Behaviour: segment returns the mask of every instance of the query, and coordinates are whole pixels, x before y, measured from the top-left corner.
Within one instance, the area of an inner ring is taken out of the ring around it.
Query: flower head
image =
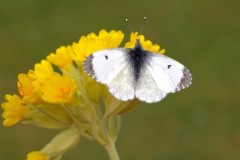
[[[91,33],[86,36],[82,36],[79,41],[78,43],[73,43],[73,45],[72,45],[74,53],[73,54],[73,58],[77,63],[78,65],[82,65],[83,62],[88,55],[94,52],[102,49],[113,48],[118,47],[122,41],[124,36],[124,35],[121,31],[117,31],[113,30],[109,32],[108,32],[105,30],[101,30],[99,33],[99,35],[94,34],[96,33]]]
[[[43,60],[39,63],[35,64],[34,69],[35,70],[30,70],[28,74],[29,76],[35,80],[36,80],[40,83],[46,79],[47,78],[51,76],[54,72],[52,65],[47,60]]]
[[[50,103],[64,103],[71,102],[71,101],[76,90],[76,85],[75,81],[65,74],[62,77],[61,75],[56,73],[57,74],[54,74],[50,77],[45,80],[42,85],[42,99]]]
[[[110,48],[114,48],[119,46],[121,43],[124,37],[124,34],[120,31],[112,30],[109,32],[106,31],[106,30],[102,30],[99,32],[99,36],[98,37],[103,40],[105,44],[104,45],[104,49]]]
[[[118,159],[116,153],[114,145],[120,128],[120,115],[134,109],[139,103],[138,99],[126,102],[121,101],[117,99],[110,94],[105,86],[98,83],[89,76],[83,70],[83,62],[87,56],[99,50],[119,47],[124,37],[122,31],[113,30],[109,32],[102,30],[97,34],[91,33],[86,36],[81,36],[79,42],[58,48],[55,53],[48,55],[46,59],[35,65],[33,70],[29,70],[27,74],[22,73],[18,75],[18,90],[20,96],[14,95],[5,95],[6,102],[2,103],[4,121],[3,126],[8,127],[16,124],[20,122],[27,124],[35,125],[40,127],[56,129],[65,129],[55,137],[41,150],[30,152],[27,156],[27,160],[60,160],[63,154],[77,144],[81,138],[86,138],[94,141],[102,145],[107,149],[111,156],[111,152],[115,154],[115,159]],[[131,33],[130,40],[124,47],[131,48],[135,46],[137,39],[139,39],[144,49],[162,54],[166,51],[158,45],[153,45],[151,41],[145,39],[143,35],[137,35],[137,33]],[[51,64],[55,65],[58,70],[56,72]]]
[[[138,40],[139,40],[141,44],[144,49],[149,51],[158,53],[163,54],[165,53],[165,49],[160,49],[160,46],[156,44],[153,45],[151,41],[149,40],[145,40],[145,39],[144,35],[138,35],[138,32],[134,32],[136,33],[131,33],[130,37],[130,41],[125,44],[125,47],[128,48],[133,48],[135,45],[137,41]]]
[[[71,66],[72,62],[72,60],[73,50],[71,46],[62,46],[56,50],[56,53],[51,53],[51,54],[47,56],[47,60],[51,62],[53,64],[60,68],[67,69]]]
[[[7,102],[2,103],[2,107],[4,111],[2,115],[5,120],[3,122],[3,126],[8,127],[9,127],[16,124],[21,121],[24,117],[29,111],[29,110],[24,104],[23,100],[19,97],[16,95],[6,95],[5,98]]]
[[[34,78],[29,76],[29,74],[24,74],[22,73],[18,75],[18,80],[17,84],[19,93],[23,98],[23,99],[25,102],[34,103],[40,100],[41,96],[41,92],[40,85]]]

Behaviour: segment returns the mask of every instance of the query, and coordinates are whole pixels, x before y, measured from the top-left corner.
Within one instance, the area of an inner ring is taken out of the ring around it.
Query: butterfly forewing
[[[117,48],[113,49],[110,49],[98,51],[92,54],[88,57],[87,58],[84,63],[84,70],[91,76],[97,80],[97,81],[107,85],[109,87],[109,91],[117,98],[123,100],[130,100],[134,98],[134,77],[132,76],[133,72],[133,68],[129,62],[129,58],[128,54],[130,50],[131,49],[121,48]]]
[[[148,52],[148,57],[142,69],[141,76],[137,85],[136,91],[136,95],[140,100],[144,99],[148,99],[149,103],[151,100],[153,101],[151,102],[159,101],[163,98],[164,98],[166,94],[175,92],[185,88],[189,86],[190,85],[192,80],[191,75],[187,68],[178,62],[166,56],[154,53]],[[147,84],[147,82],[149,83],[151,84]],[[148,90],[146,89],[149,88]]]
[[[106,84],[108,84],[108,82],[111,82],[114,77],[124,68],[124,63],[122,63],[126,60],[126,56],[124,54],[124,50],[119,48],[120,49],[112,49],[102,50],[95,52],[89,56],[87,58],[84,62],[84,70],[91,76],[99,82]]]

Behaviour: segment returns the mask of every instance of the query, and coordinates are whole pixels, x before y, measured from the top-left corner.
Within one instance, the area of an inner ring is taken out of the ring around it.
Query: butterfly
[[[158,102],[162,100],[167,94],[176,92],[181,90],[189,86],[192,82],[192,78],[191,74],[187,68],[180,63],[173,59],[161,54],[151,52],[143,49],[139,39],[137,41],[134,48],[116,48],[108,49],[97,51],[93,53],[86,58],[84,62],[83,67],[86,73],[96,80],[96,81],[107,85],[111,94],[118,99],[124,101],[132,100],[136,98],[143,102],[152,103]]]

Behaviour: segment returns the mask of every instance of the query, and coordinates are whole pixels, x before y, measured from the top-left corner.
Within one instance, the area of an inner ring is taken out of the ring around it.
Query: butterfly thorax
[[[134,74],[135,82],[137,82],[140,76],[141,70],[144,65],[144,63],[147,57],[147,52],[143,49],[141,44],[139,40],[137,40],[137,41],[134,48],[131,50],[130,55],[131,64],[133,65],[134,70]]]

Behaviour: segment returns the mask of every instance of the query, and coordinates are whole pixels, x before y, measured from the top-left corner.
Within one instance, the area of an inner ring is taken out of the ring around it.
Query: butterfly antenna
[[[142,25],[140,31],[140,36],[142,33],[145,22],[147,19],[146,15],[144,18],[143,16],[143,20]]]
[[[125,19],[125,20],[129,26],[132,32],[134,32],[134,31],[130,23],[129,22],[128,18]]]

